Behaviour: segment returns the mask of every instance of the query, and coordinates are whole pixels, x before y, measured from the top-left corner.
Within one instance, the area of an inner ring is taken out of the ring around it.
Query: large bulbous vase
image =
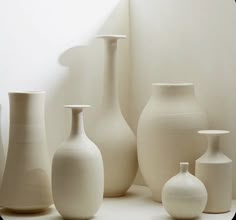
[[[194,173],[195,160],[205,151],[201,145],[205,141],[197,135],[198,128],[207,128],[207,118],[206,114],[201,107],[195,97],[193,84],[189,83],[179,84],[152,84],[152,95],[142,113],[139,120],[137,134],[138,154],[138,158],[140,169],[146,183],[152,191],[153,200],[160,202],[162,201],[161,196],[162,189],[165,182],[173,176],[177,171],[178,164],[182,161],[189,161],[190,165],[190,172]]]

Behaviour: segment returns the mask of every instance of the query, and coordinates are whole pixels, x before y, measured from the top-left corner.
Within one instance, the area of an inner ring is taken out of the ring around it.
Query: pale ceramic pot
[[[97,37],[103,38],[105,43],[105,56],[106,54],[104,69],[104,87],[101,107],[99,111],[98,110],[97,120],[91,132],[91,138],[98,146],[101,151],[104,163],[104,173],[105,177],[104,194],[105,197],[114,197],[123,196],[132,184],[136,175],[138,166],[137,158],[136,137],[125,120],[122,114],[119,103],[117,91],[117,83],[115,69],[117,43],[118,39],[126,38],[122,35],[106,35]]]
[[[50,167],[47,147],[46,143],[45,124],[44,112],[45,92],[9,92],[10,106],[10,127],[8,151],[5,170],[4,172],[0,198],[2,207],[6,208],[14,212],[29,213],[44,211],[46,209],[53,203],[52,201],[50,175]]]
[[[219,137],[230,132],[221,130],[204,130],[198,132],[207,136],[208,142],[208,146],[207,150],[200,158],[196,160],[196,168],[195,172],[197,177],[204,183],[207,189],[208,193],[208,200],[207,205],[204,212],[209,213],[222,213],[230,211],[232,198],[232,161],[222,152],[220,148]]]
[[[0,188],[2,183],[2,178],[5,166],[5,158],[3,146],[2,142],[1,129],[1,104],[0,107]]]
[[[207,128],[207,118],[206,114],[201,107],[195,97],[193,84],[189,83],[179,84],[166,84],[158,83],[152,85],[152,95],[142,113],[139,120],[137,133],[138,157],[140,169],[146,183],[152,192],[153,199],[156,201],[161,202],[161,196],[162,188],[166,181],[178,171],[177,165],[182,161],[190,161],[190,172],[194,174],[195,161],[204,151],[204,147],[201,147],[205,140],[197,135],[198,128]]]
[[[162,195],[163,206],[170,215],[175,218],[180,219],[191,219],[200,216],[204,209],[206,205],[207,201],[207,191],[203,183],[198,179],[194,176],[188,172],[188,167],[189,163],[181,162],[180,165],[180,172],[169,180],[166,183],[163,188]]]
[[[104,184],[104,172],[102,156],[96,145],[87,137],[84,129],[83,114],[83,108],[91,107],[87,105],[67,105],[66,108],[72,108],[72,126],[70,135],[54,155],[52,166],[52,185],[53,199],[57,210],[62,215],[64,219],[88,219],[93,217],[101,205],[103,200]]]

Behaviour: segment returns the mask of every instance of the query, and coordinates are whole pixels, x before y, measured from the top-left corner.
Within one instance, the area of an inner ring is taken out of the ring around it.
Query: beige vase
[[[83,108],[91,107],[87,105],[67,105],[66,108],[72,108],[72,126],[70,135],[56,152],[53,159],[52,168],[52,189],[55,206],[58,211],[63,217],[65,219],[88,219],[92,218],[99,208],[103,200],[104,180],[104,174],[102,157],[100,152],[96,145],[87,137],[84,129],[83,116]]]
[[[181,162],[180,165],[180,172],[169,180],[164,185],[162,193],[163,205],[167,212],[173,217],[177,219],[192,219],[198,217],[203,211],[206,205],[207,201],[207,192],[205,187],[203,183],[198,179],[194,176],[188,172],[188,167],[189,163]]]
[[[97,117],[97,121],[93,124],[95,125],[90,135],[91,139],[96,143],[101,151],[103,157],[105,177],[104,194],[105,197],[112,197],[123,196],[132,184],[136,174],[138,165],[137,160],[136,138],[129,126],[125,120],[120,109],[117,91],[117,83],[115,71],[115,67],[117,44],[118,39],[126,38],[125,36],[119,35],[106,35],[97,37],[103,38],[105,43],[105,56],[106,54],[104,69],[104,88],[101,107]]]
[[[27,213],[38,212],[45,210],[52,204],[50,177],[50,167],[46,142],[45,127],[44,110],[45,92],[14,92],[9,93],[10,103],[10,128],[8,152],[0,196],[2,207],[6,208],[15,212]]]
[[[203,153],[204,149],[200,147],[204,140],[196,134],[199,128],[207,128],[207,118],[205,113],[199,104],[195,97],[193,84],[189,83],[181,84],[158,84],[152,84],[152,95],[142,113],[139,120],[137,133],[138,157],[141,172],[147,185],[152,191],[153,199],[156,201],[161,202],[161,194],[163,186],[167,180],[171,178],[178,170],[178,164],[182,161],[189,161],[190,165],[190,172],[194,173],[195,160]]]
[[[230,132],[222,130],[204,130],[198,133],[203,134],[208,138],[208,147],[206,151],[200,158],[196,160],[196,168],[195,172],[197,177],[204,183],[207,189],[208,193],[208,200],[207,205],[204,212],[209,213],[222,213],[230,211],[231,207],[232,195],[232,161],[225,155],[223,153],[220,149],[219,137]]]
[[[5,158],[3,146],[1,132],[1,104],[0,107],[0,188],[2,183],[2,178],[5,166]]]

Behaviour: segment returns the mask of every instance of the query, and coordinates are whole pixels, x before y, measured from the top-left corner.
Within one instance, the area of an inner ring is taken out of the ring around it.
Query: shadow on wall
[[[85,113],[85,117],[86,129],[91,126],[96,113],[96,109],[100,101],[102,89],[102,83],[104,56],[104,47],[103,42],[93,38],[88,46],[76,46],[66,50],[60,55],[58,60],[60,64],[66,68],[63,80],[55,86],[55,87],[48,97],[46,108],[46,115],[48,139],[48,143],[51,157],[57,148],[68,135],[70,127],[70,112],[64,109],[62,105],[69,104],[91,104],[93,108]],[[127,32],[128,28],[126,27],[129,22],[127,21],[128,17],[128,1],[124,1],[122,0],[113,11],[104,24],[100,28],[98,32],[109,34],[116,33],[128,34]],[[125,54],[129,54],[126,49]],[[127,49],[127,43],[124,48]],[[128,67],[125,64],[123,68]],[[122,17],[123,13],[125,18]]]

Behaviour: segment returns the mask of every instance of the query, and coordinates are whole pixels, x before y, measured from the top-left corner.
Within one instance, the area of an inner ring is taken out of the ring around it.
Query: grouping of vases
[[[230,211],[232,188],[232,161],[221,152],[219,145],[219,135],[229,133],[226,131],[206,130],[208,126],[206,114],[201,107],[195,97],[193,84],[189,83],[179,84],[164,84],[158,83],[152,85],[153,93],[142,113],[139,120],[137,134],[137,151],[136,144],[136,138],[123,116],[119,105],[118,88],[116,77],[116,61],[117,41],[126,37],[122,35],[103,35],[98,37],[103,38],[105,43],[104,90],[101,105],[92,131],[86,136],[83,119],[83,110],[90,105],[68,105],[64,107],[72,110],[72,122],[70,135],[61,145],[54,155],[52,163],[52,171],[49,161],[46,142],[44,111],[45,92],[9,92],[10,108],[10,123],[9,144],[6,163],[0,193],[0,206],[15,212],[26,213],[39,212],[45,210],[54,202],[56,209],[66,219],[88,219],[93,217],[101,205],[103,197],[113,197],[124,196],[127,191],[132,184],[137,172],[138,162],[143,176],[147,185],[151,190],[154,201],[162,202],[168,213],[175,218],[193,218],[199,216],[202,212],[215,213]],[[204,138],[200,133],[208,136],[208,150],[204,153]],[[0,137],[0,156],[3,156],[1,142]],[[4,165],[0,164],[0,178]],[[180,163],[180,171],[177,167]]]

